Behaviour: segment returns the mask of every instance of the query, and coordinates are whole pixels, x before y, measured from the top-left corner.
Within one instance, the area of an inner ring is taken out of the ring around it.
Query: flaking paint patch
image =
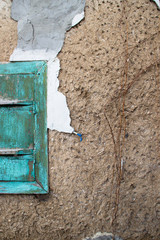
[[[72,23],[72,27],[78,24],[84,17],[84,10],[82,13],[78,14],[73,18]]]
[[[70,113],[66,101],[66,97],[62,93],[58,92],[59,83],[58,76],[60,68],[60,64],[57,55],[60,51],[63,45],[64,40],[65,36],[65,32],[80,22],[84,17],[84,12],[85,0],[75,0],[54,2],[53,0],[48,0],[44,2],[37,0],[34,3],[28,0],[26,2],[22,2],[18,0],[13,0],[12,9],[12,16],[18,23],[18,45],[11,56],[9,61],[21,61],[44,60],[48,60],[48,77],[47,122],[47,126],[52,130],[56,130],[62,132],[72,133],[74,130],[70,125],[71,120],[70,117]],[[50,6],[55,10],[51,13]],[[40,25],[37,19],[38,17],[41,23]],[[46,13],[46,15],[43,22],[43,18]],[[46,31],[46,37],[45,34],[45,29]],[[43,23],[46,22],[46,25]],[[53,25],[51,30],[52,23]]]
[[[36,61],[43,60],[52,60],[56,58],[57,54],[57,52],[51,50],[47,51],[44,49],[39,50],[39,49],[32,50],[28,50],[24,51],[24,50],[20,48],[16,48],[10,58],[10,61],[33,61],[38,60]]]
[[[60,67],[60,62],[58,58],[54,59],[56,60],[50,60],[48,63],[48,80],[47,105],[48,109],[47,114],[47,126],[52,130],[54,130],[71,133],[75,130],[70,126],[71,119],[70,121],[69,113],[69,109],[68,109],[65,96],[62,93],[58,92],[59,82],[58,78]]]
[[[154,1],[157,5],[159,10],[160,10],[160,1],[158,0],[153,0],[153,3]]]

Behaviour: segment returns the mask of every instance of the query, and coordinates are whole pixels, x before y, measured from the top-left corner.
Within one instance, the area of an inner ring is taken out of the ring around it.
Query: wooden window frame
[[[35,163],[34,167],[35,173],[35,180],[32,182],[0,181],[0,194],[48,194],[48,150],[47,127],[47,63],[43,61],[34,61],[32,62],[18,62],[12,63],[0,64],[0,75],[16,75],[29,75],[27,74],[33,75],[33,78],[36,83],[36,85],[34,89],[36,97],[36,106],[38,109],[38,114],[36,115],[35,126]]]

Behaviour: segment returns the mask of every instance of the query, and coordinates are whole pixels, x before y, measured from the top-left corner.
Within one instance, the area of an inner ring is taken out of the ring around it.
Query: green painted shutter
[[[24,62],[4,64],[0,64],[0,193],[25,193],[29,194],[36,193],[36,194],[41,193],[43,194],[48,192],[48,157],[47,150],[47,75],[46,71],[47,67],[45,62],[39,61],[35,62]]]

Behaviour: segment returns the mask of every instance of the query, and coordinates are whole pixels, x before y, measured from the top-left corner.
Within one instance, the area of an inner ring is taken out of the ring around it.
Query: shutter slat
[[[3,155],[33,155],[33,149],[29,149],[17,148],[7,149],[9,148],[3,149],[5,148],[1,148],[0,151],[0,156]]]
[[[15,99],[16,100],[5,99],[1,98],[3,99],[0,99],[0,107],[3,106],[7,106],[5,105],[10,106],[15,106],[13,105],[20,106],[29,106],[34,104],[34,102],[32,101],[26,101]]]

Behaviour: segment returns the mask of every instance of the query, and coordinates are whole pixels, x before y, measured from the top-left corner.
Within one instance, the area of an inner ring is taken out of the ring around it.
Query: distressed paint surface
[[[33,61],[32,63],[22,62],[18,62],[15,64],[1,64],[0,71],[0,75],[5,75],[3,74],[12,75],[18,75],[20,74],[21,76],[31,74],[38,74],[39,71],[43,70],[43,68],[45,65],[46,64],[42,61]]]
[[[4,149],[0,149],[0,155],[33,155],[33,151],[34,153],[33,149],[27,148],[29,149],[19,148],[15,148],[11,149],[13,148],[10,149],[6,148],[8,149],[2,148]]]
[[[9,194],[7,193],[12,194],[45,194],[47,193],[46,190],[44,190],[36,181],[34,182],[0,182],[0,193]]]
[[[34,165],[34,161],[33,156],[22,156],[18,157],[12,156],[14,157],[9,156],[9,157],[0,156],[0,177],[1,181],[28,181],[33,181],[35,180]]]
[[[18,63],[4,64],[0,65],[0,121],[1,128],[0,131],[0,185],[5,181],[14,181],[14,183],[19,182],[23,185],[24,182],[36,181],[38,185],[44,190],[42,192],[40,189],[39,193],[47,193],[48,189],[48,168],[47,145],[47,114],[46,103],[47,99],[46,64],[45,62],[26,62],[24,63]],[[30,193],[38,192],[37,186],[33,185],[29,185]],[[2,192],[9,193],[9,188],[5,184],[6,188]],[[14,193],[20,193],[19,190],[15,186]],[[25,188],[20,192],[29,193]],[[13,193],[12,189],[10,193]]]
[[[34,122],[34,117],[33,108],[31,107],[26,106],[20,107],[14,107],[14,104],[13,107],[1,107],[0,105],[0,126],[2,126],[0,132],[0,147],[3,148],[8,148],[6,147],[13,148],[27,148],[32,147],[33,149],[34,141],[34,127],[35,129]]]
[[[72,133],[75,130],[70,125],[71,123],[70,114],[65,97],[62,93],[58,92],[57,81],[58,83],[58,77],[57,72],[59,73],[60,66],[59,61],[56,57],[60,51],[63,45],[65,34],[71,27],[76,25],[84,18],[84,14],[85,0],[72,0],[66,1],[62,0],[58,1],[50,0],[43,1],[39,0],[33,1],[28,0],[24,1],[18,0],[13,0],[12,7],[12,13],[11,15],[14,20],[18,21],[18,43],[17,47],[14,51],[10,58],[11,61],[42,60],[49,60],[48,65],[48,108],[47,117],[48,115],[47,124],[48,128],[62,132]],[[59,66],[57,67],[57,61]]]
[[[60,63],[58,58],[56,58],[55,61],[49,61],[48,64],[48,86],[47,97],[48,101],[47,105],[48,109],[47,114],[47,124],[48,128],[53,129],[51,130],[56,129],[57,131],[64,132],[72,133],[74,130],[70,125],[71,121],[69,117],[68,117],[70,113],[69,112],[69,108],[68,110],[66,100],[64,95],[58,91],[59,83],[58,77],[60,68]],[[53,120],[54,118],[54,122]]]
[[[125,64],[126,28],[127,23],[129,30],[129,77],[131,82],[134,75],[157,60],[159,63],[159,49],[160,43],[159,32],[159,12],[156,5],[148,0],[115,1],[111,0],[100,1],[96,0],[92,1],[88,0],[86,6],[85,21],[68,32],[63,49],[58,57],[61,61],[60,80],[60,91],[66,95],[72,118],[72,125],[77,130],[81,130],[85,136],[81,144],[76,136],[49,130],[50,164],[50,183],[51,193],[47,196],[0,196],[0,202],[1,208],[0,239],[14,239],[19,240],[24,239],[37,240],[42,238],[46,240],[81,240],[87,236],[92,236],[98,231],[105,232],[112,232],[110,225],[114,204],[114,194],[110,197],[112,185],[112,168],[115,159],[113,142],[109,127],[103,113],[107,113],[116,138],[119,131],[119,97],[123,68]],[[126,97],[126,109],[127,134],[123,154],[125,174],[120,193],[120,205],[115,232],[124,239],[135,240],[160,240],[159,216],[160,202],[158,195],[160,183],[159,164],[159,133],[158,126],[160,111],[156,107],[160,89],[157,86],[159,71],[155,66],[143,74],[134,84]],[[1,59],[9,60],[8,55],[16,44],[15,42],[16,32],[14,28],[15,23],[8,18],[1,22]],[[122,11],[125,4],[126,14]],[[6,35],[6,44],[2,42]],[[113,184],[113,191],[117,185]],[[132,46],[136,48],[132,52]],[[6,51],[2,50],[5,46]]]
[[[65,32],[72,27],[72,21],[75,17],[75,16],[80,14],[84,11],[85,0],[71,0],[67,1],[61,0],[57,1],[53,0],[48,0],[44,1],[38,0],[31,1],[29,0],[25,1],[17,0],[13,0],[12,7],[12,18],[18,22],[18,43],[17,48],[25,51],[30,50],[45,49],[47,53],[47,50],[52,50],[58,53],[61,49],[64,41],[65,36]]]
[[[36,77],[36,89],[35,93],[36,105],[36,109],[38,114],[35,115],[36,120],[35,121],[36,126],[34,127],[36,128],[35,135],[35,140],[36,148],[40,151],[36,151],[36,155],[35,153],[36,159],[35,167],[36,181],[41,185],[42,185],[44,190],[48,192],[48,162],[47,157],[48,153],[47,144],[48,139],[47,138],[47,69],[47,65],[45,65],[41,70]]]

